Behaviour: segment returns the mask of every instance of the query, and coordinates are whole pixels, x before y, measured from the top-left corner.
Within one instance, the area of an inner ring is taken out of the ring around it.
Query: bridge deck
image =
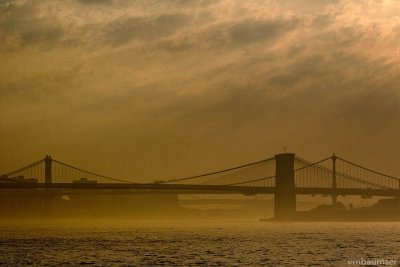
[[[195,185],[173,184],[136,184],[106,183],[81,184],[73,183],[54,183],[50,184],[38,183],[0,183],[0,190],[5,191],[14,191],[35,190],[51,190],[52,193],[67,194],[97,193],[120,194],[141,194],[145,193],[152,194],[243,194],[247,195],[260,194],[275,194],[275,187],[236,186],[222,185]],[[376,189],[368,188],[364,189],[344,188],[338,188],[333,192],[338,195],[350,195],[373,196],[400,196],[400,190],[392,189]],[[312,195],[314,194],[329,195],[333,193],[332,188],[301,188],[297,187],[295,190],[296,194],[303,195]]]

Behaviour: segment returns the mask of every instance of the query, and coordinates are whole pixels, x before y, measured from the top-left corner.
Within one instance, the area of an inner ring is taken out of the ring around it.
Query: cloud
[[[106,29],[104,38],[106,43],[115,46],[123,45],[131,41],[150,41],[170,36],[187,23],[188,17],[182,14],[165,14],[167,15],[162,15],[155,18],[143,17],[131,17],[120,19],[109,24]]]
[[[291,30],[295,28],[296,22],[295,20],[282,20],[276,19],[269,21],[258,21],[248,20],[235,24],[230,28],[229,35],[231,39],[234,43],[243,43],[256,42],[268,40],[274,40]]]
[[[155,1],[79,1],[59,3],[52,1],[21,1],[8,1],[0,7],[0,54],[2,61],[0,68],[0,156],[6,167],[18,163],[20,155],[46,154],[54,151],[64,159],[76,159],[96,168],[101,165],[104,171],[122,175],[133,174],[149,179],[154,176],[190,174],[205,168],[211,169],[261,158],[281,150],[282,143],[311,160],[335,150],[368,165],[395,174],[400,172],[398,165],[400,145],[398,140],[400,105],[398,85],[400,52],[398,47],[400,23],[394,3],[370,1],[369,6],[355,1]],[[107,159],[108,164],[97,165],[87,160],[95,154]],[[379,10],[388,16],[383,16],[373,10]],[[79,143],[79,156],[74,150]]]
[[[7,47],[10,48],[18,46],[39,45],[43,46],[43,48],[49,48],[54,46],[63,37],[64,33],[63,29],[58,22],[56,17],[50,16],[51,17],[41,16],[40,13],[39,8],[33,0],[33,3],[26,4],[21,6],[11,3],[5,6],[1,9],[0,22],[1,28],[3,28],[2,35],[5,42],[1,47],[3,48]]]
[[[113,0],[77,0],[78,2],[82,4],[97,5],[109,5],[113,3]]]

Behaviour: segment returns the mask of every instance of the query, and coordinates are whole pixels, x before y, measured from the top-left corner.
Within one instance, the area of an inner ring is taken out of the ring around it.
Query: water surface
[[[91,264],[97,266],[152,266],[156,265],[175,266],[201,265],[206,266],[302,266],[306,265],[321,266],[348,266],[347,260],[362,259],[383,259],[400,260],[400,223],[263,223],[255,221],[220,222],[144,222],[106,222],[90,221],[78,224],[71,222],[56,222],[45,225],[39,222],[13,223],[0,222],[0,264],[7,266],[32,265],[49,265],[53,266]]]

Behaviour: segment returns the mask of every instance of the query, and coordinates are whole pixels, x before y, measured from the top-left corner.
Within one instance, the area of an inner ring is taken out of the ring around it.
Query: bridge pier
[[[336,190],[337,186],[336,177],[336,157],[335,153],[333,153],[332,160],[332,196],[332,205],[336,205],[337,203],[337,195]]]
[[[276,165],[276,173],[275,177],[276,181],[274,197],[274,219],[278,221],[289,221],[295,219],[296,211],[296,195],[295,191],[294,168],[294,162],[295,154],[291,153],[285,153],[281,154],[275,155]]]

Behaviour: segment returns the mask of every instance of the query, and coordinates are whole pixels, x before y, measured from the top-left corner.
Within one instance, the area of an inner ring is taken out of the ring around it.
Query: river
[[[94,266],[153,266],[157,265],[172,266],[331,266],[349,266],[358,263],[372,263],[375,259],[390,265],[400,264],[400,223],[270,223],[251,220],[241,221],[110,221],[87,221],[78,223],[73,221],[44,223],[38,221],[19,223],[0,221],[0,264],[7,266],[22,266],[27,265],[44,266],[82,265],[90,264]]]

